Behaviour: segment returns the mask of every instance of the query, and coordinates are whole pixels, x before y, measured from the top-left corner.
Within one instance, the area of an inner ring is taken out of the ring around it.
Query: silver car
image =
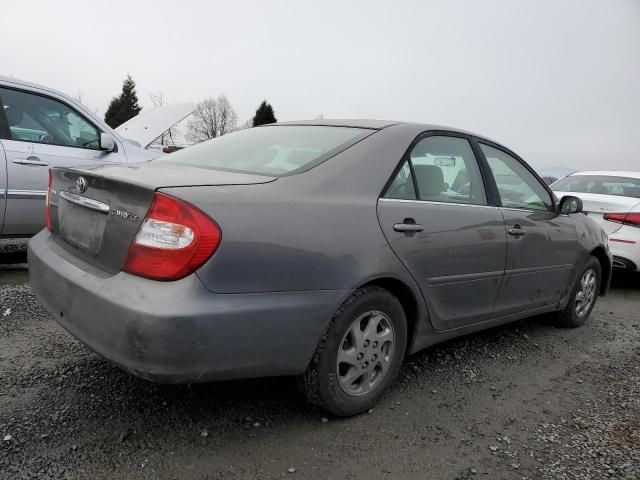
[[[47,228],[29,242],[32,287],[42,303],[62,326],[92,349],[135,375],[160,382],[193,382],[277,375],[297,375],[310,400],[337,415],[351,415],[370,409],[396,377],[404,357],[443,340],[542,313],[555,312],[559,326],[574,327],[586,322],[598,296],[607,292],[611,271],[611,256],[603,229],[581,213],[581,200],[567,196],[558,203],[545,183],[514,153],[491,140],[453,129],[419,124],[361,120],[286,123],[238,131],[145,164],[53,169],[47,197]]]
[[[174,105],[162,110],[145,110],[140,116],[143,122],[136,121],[138,116],[121,126],[126,138],[109,127],[102,119],[73,98],[49,88],[12,78],[0,77],[0,237],[28,237],[43,229],[45,212],[43,208],[47,185],[48,169],[52,167],[138,162],[162,156],[162,152],[150,151],[142,148],[178,120],[188,114],[189,105]]]

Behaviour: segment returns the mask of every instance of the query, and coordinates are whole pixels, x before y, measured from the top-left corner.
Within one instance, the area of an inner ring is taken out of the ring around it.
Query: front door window
[[[65,104],[47,97],[9,89],[0,89],[0,99],[9,128],[9,134],[11,140],[99,150],[100,146],[100,131],[76,112]]]

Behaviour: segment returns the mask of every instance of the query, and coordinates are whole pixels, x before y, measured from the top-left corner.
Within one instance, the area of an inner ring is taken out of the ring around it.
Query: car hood
[[[195,110],[195,103],[180,103],[158,107],[148,110],[144,110],[139,114],[116,128],[115,131],[127,140],[132,140],[138,143],[141,147],[145,148],[163,133],[188,116]]]

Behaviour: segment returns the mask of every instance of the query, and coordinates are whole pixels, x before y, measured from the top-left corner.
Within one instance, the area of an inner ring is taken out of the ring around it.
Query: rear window
[[[323,126],[268,126],[247,129],[222,136],[193,146],[160,158],[154,161],[177,163],[203,168],[278,176],[290,174],[309,169],[345,149],[374,132],[374,130],[358,128]]]
[[[582,193],[590,193],[620,196],[636,198],[640,198],[640,179],[612,176],[584,175],[572,175],[559,180],[550,187],[555,191]]]

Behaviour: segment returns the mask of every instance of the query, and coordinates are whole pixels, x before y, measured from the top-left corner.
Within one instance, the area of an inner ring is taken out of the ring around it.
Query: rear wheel
[[[311,402],[338,416],[349,416],[364,412],[374,406],[397,376],[405,353],[407,338],[407,328],[405,314],[397,298],[387,291],[378,287],[366,287],[357,291],[343,303],[334,316],[314,355],[312,360],[300,383],[303,390]]]
[[[577,283],[574,287],[568,303],[564,310],[559,312],[556,323],[562,327],[573,328],[581,326],[587,321],[595,305],[599,293],[601,282],[601,266],[598,260],[594,257],[590,257],[585,266],[583,271],[579,277]]]

